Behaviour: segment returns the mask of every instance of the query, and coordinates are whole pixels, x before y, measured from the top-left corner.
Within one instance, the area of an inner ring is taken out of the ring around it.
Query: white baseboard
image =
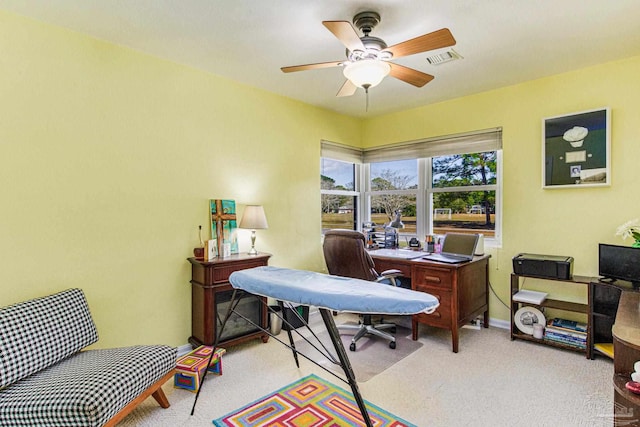
[[[498,328],[503,329],[510,329],[510,325],[509,321],[499,319],[491,318],[489,320],[489,326]],[[482,325],[482,315],[476,319],[476,322],[463,325],[462,327],[467,329],[480,330]]]
[[[191,345],[189,344],[185,344],[180,346],[177,348],[177,356],[179,357],[184,355],[192,351],[193,349]]]
[[[506,320],[499,319],[493,318],[489,318],[489,326],[498,328],[503,329],[509,330],[511,326],[510,321]],[[317,308],[311,306],[309,313],[309,319],[315,318],[315,316],[319,316],[320,314]],[[409,320],[408,324],[403,324],[399,325],[411,329],[411,324]],[[469,325],[473,329],[477,329],[475,326]],[[481,316],[477,319],[481,321],[482,317]],[[478,322],[478,327],[480,324]]]
[[[506,320],[491,318],[489,320],[489,325],[493,327],[509,330],[511,326],[510,321]]]

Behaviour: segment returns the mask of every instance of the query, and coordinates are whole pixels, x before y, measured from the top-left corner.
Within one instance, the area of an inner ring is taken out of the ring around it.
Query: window
[[[378,225],[390,223],[396,218],[397,213],[401,213],[402,232],[416,235],[418,182],[418,161],[414,159],[384,162],[376,162],[369,165],[369,190],[368,195],[370,203],[370,221]]]
[[[328,229],[357,229],[358,219],[359,192],[356,191],[356,164],[327,158],[321,158],[321,204],[322,226],[323,232]]]
[[[431,159],[431,177],[429,190],[431,197],[433,214],[432,225],[433,232],[437,234],[444,234],[449,231],[482,233],[489,238],[495,237],[496,198],[497,184],[497,165],[498,155],[496,151],[456,155],[440,156]]]
[[[402,225],[400,229],[401,243],[414,235],[423,241],[425,234],[444,234],[449,231],[482,233],[489,239],[500,240],[502,130],[498,128],[360,150],[322,141],[321,157],[322,229],[341,228],[361,229],[364,222],[373,222],[378,225],[388,224],[396,219],[396,214],[400,212]]]

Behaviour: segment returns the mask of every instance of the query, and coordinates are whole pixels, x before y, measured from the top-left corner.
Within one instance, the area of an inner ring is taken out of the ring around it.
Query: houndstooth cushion
[[[16,304],[0,309],[0,389],[43,369],[75,353],[99,339],[83,293],[80,289],[70,289],[56,294]]]
[[[177,354],[175,348],[161,345],[155,346],[140,346],[112,349],[83,351],[0,391],[0,426],[44,426],[51,427],[62,426],[69,427],[102,426],[126,405],[175,367]]]

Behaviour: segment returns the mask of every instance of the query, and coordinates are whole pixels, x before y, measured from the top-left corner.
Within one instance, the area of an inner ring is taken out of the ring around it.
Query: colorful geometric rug
[[[220,427],[342,427],[365,426],[359,409],[353,398],[352,394],[314,375],[310,375],[225,416],[213,421],[214,426]],[[372,422],[375,427],[417,427],[372,404],[365,402]]]

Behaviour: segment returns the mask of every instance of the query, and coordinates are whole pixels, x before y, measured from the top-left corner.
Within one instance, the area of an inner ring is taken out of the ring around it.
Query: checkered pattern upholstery
[[[0,389],[43,369],[75,353],[98,340],[98,335],[83,293],[80,289],[70,289],[50,296],[34,299],[0,309]]]
[[[126,405],[175,367],[177,355],[174,347],[159,346],[138,346],[114,349],[83,351],[67,358],[0,391],[0,425],[4,427],[18,426],[75,427],[85,427],[102,426]]]

